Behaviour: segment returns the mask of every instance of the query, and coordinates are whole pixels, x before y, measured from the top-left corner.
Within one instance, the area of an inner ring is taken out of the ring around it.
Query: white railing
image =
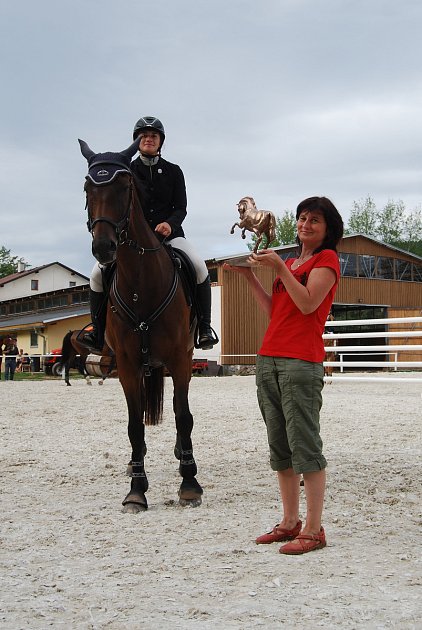
[[[340,369],[340,373],[344,372],[344,367],[353,368],[393,368],[396,373],[399,367],[419,371],[422,367],[422,361],[398,361],[398,352],[422,352],[422,344],[361,345],[357,346],[337,345],[336,343],[325,347],[326,353],[332,353],[339,356],[339,361],[331,360],[324,361],[324,367]],[[389,330],[360,333],[324,333],[323,337],[324,341],[336,341],[342,339],[396,338],[403,337],[407,338],[416,337],[422,337],[422,330],[404,330],[389,332]],[[402,318],[389,318],[358,320],[326,321],[326,328],[334,328],[338,327],[387,324],[401,324],[422,323],[422,317],[404,317]],[[393,380],[402,381],[422,382],[422,377],[407,377],[397,373],[390,377],[368,376],[346,376],[333,374],[325,376],[324,380],[330,382],[334,380],[374,381],[385,382]],[[344,358],[348,356],[364,356],[369,355],[377,355],[382,354],[388,356],[393,355],[394,360],[384,361],[345,361]]]

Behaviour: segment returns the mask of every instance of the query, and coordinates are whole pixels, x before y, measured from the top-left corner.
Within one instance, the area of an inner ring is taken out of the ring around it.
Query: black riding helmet
[[[133,139],[135,140],[144,130],[148,129],[152,129],[156,131],[160,134],[161,139],[160,150],[165,138],[165,132],[164,127],[162,123],[158,118],[151,116],[146,116],[139,119],[136,123],[133,132]]]

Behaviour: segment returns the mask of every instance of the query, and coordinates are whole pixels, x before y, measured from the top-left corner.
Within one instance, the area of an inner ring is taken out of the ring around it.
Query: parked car
[[[201,374],[206,371],[208,371],[208,360],[206,359],[195,359],[195,357],[192,361],[192,373],[195,374]]]

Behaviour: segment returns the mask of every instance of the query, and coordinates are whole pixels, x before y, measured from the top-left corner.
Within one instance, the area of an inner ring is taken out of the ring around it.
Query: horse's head
[[[253,208],[255,209],[256,207],[254,200],[252,197],[243,197],[238,203],[237,205],[240,217],[242,218],[245,213],[248,209]]]
[[[92,253],[101,264],[108,264],[115,260],[118,242],[125,238],[129,220],[132,201],[132,179],[130,167],[130,161],[140,145],[138,139],[124,151],[115,153],[110,152],[95,154],[84,141],[79,140],[81,151],[88,162],[88,174],[85,181],[86,203],[88,214],[88,228],[92,235]]]

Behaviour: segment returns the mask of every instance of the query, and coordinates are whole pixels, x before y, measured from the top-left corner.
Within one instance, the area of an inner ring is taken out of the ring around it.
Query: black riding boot
[[[106,322],[107,306],[107,297],[104,292],[95,292],[90,288],[90,304],[92,324],[93,328],[91,332],[85,333],[83,338],[85,343],[91,347],[101,351],[104,344],[104,339]]]
[[[210,277],[207,276],[206,280],[197,286],[197,300],[200,312],[198,348],[205,350],[211,349],[219,341],[217,336],[211,327],[211,288]]]

